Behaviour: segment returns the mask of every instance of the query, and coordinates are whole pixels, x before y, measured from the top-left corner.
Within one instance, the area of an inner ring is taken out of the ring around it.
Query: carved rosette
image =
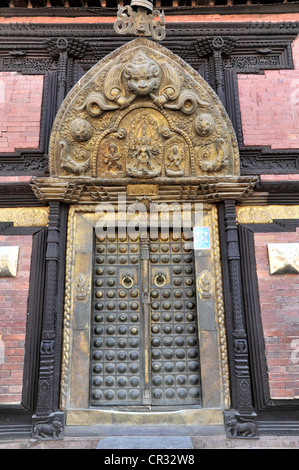
[[[71,91],[64,101],[56,117],[52,130],[49,151],[50,169],[51,177],[82,178],[103,178],[112,179],[116,177],[149,178],[169,177],[174,178],[212,176],[239,175],[239,153],[234,131],[227,115],[218,97],[205,81],[192,69],[176,56],[163,47],[140,37],[123,46],[96,64]]]

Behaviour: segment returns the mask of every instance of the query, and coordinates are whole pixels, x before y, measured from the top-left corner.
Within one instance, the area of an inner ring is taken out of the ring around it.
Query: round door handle
[[[161,273],[157,273],[154,279],[154,282],[157,287],[163,287],[166,283],[166,276],[165,274],[160,272]]]
[[[134,284],[134,281],[131,275],[129,274],[125,274],[125,275],[122,280],[122,283],[123,287],[127,288],[131,288]]]

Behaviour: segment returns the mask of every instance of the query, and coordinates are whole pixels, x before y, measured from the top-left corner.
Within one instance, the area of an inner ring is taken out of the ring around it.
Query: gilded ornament
[[[268,243],[268,250],[270,270],[270,274],[299,274],[299,243]]]
[[[299,205],[293,205],[289,206],[285,205],[282,206],[278,205],[270,205],[268,206],[236,206],[237,220],[238,222],[243,224],[250,223],[273,223],[273,220],[278,219],[299,219]]]
[[[107,171],[106,174],[108,175],[113,174],[120,175],[124,174],[123,171],[123,166],[121,162],[121,154],[119,153],[119,149],[117,145],[113,142],[109,143],[105,151],[104,156],[104,163],[107,167]]]
[[[217,139],[214,141],[205,143],[201,147],[197,147],[196,150],[197,161],[199,166],[202,171],[210,173],[215,173],[223,170],[227,168],[229,164],[229,160],[228,155],[224,146],[224,139]]]
[[[0,208],[0,222],[13,222],[14,226],[18,227],[23,226],[29,226],[27,227],[36,226],[46,226],[48,222],[48,217],[49,209],[46,207],[40,207],[35,208],[14,208],[10,209],[6,208]]]
[[[89,158],[87,153],[85,149],[78,148],[72,156],[70,155],[69,146],[66,141],[60,141],[59,143],[60,153],[61,167],[68,171],[68,172],[72,172],[76,174],[80,174],[85,172],[89,167]]]
[[[83,273],[79,273],[76,277],[74,281],[75,287],[75,296],[78,302],[79,301],[86,301],[88,295],[90,291],[90,282],[86,275]]]
[[[19,253],[19,246],[3,246],[1,247],[0,248],[0,278],[11,277],[15,277],[17,274],[18,263]]]
[[[161,173],[161,157],[162,145],[157,122],[150,116],[143,114],[137,117],[133,122],[130,130],[128,148],[128,153],[129,159],[127,166],[127,175],[132,176],[146,177],[146,178],[159,176]]]
[[[130,6],[128,5],[124,6],[118,5],[117,19],[114,24],[114,30],[119,34],[131,34],[139,36],[150,36],[155,40],[160,41],[164,39],[166,34],[165,27],[165,21],[164,12],[160,12],[159,10],[153,10],[151,2],[143,0],[133,1]],[[133,5],[137,6],[137,11],[132,8]]]
[[[78,118],[73,121],[72,122],[70,128],[70,133],[74,140],[78,142],[84,142],[90,139],[92,135],[93,130],[92,127],[89,122],[83,119]]]
[[[222,104],[211,88],[194,70],[165,48],[143,38],[139,38],[123,46],[90,69],[67,95],[54,121],[49,146],[49,166],[50,170],[49,189],[41,178],[35,178],[33,185],[37,196],[45,200],[48,193],[66,201],[78,200],[84,196],[86,202],[107,196],[111,185],[106,185],[109,179],[120,186],[126,186],[129,178],[158,179],[159,188],[166,192],[167,185],[182,182],[182,187],[176,186],[179,195],[190,182],[189,177],[193,179],[204,199],[216,191],[214,199],[221,200],[221,194],[237,199],[250,193],[245,191],[252,183],[239,176],[239,152],[234,131]],[[230,184],[232,190],[228,192],[225,181],[221,177],[234,176]],[[79,189],[84,183],[90,187],[89,194]],[[198,179],[206,176],[210,178],[204,186]]]
[[[166,159],[166,175],[169,176],[182,176],[184,175],[184,171],[181,165],[182,165],[182,160],[184,160],[184,150],[177,145],[173,145],[167,154]]]
[[[209,136],[211,133],[215,131],[216,125],[215,127],[215,122],[211,114],[206,114],[202,113],[204,114],[199,114],[195,120],[194,121],[194,126],[196,131],[200,136],[205,137]]]
[[[211,298],[213,294],[214,284],[214,279],[212,275],[208,270],[204,270],[199,276],[198,281],[198,289],[200,297],[200,299],[204,301],[209,299]]]

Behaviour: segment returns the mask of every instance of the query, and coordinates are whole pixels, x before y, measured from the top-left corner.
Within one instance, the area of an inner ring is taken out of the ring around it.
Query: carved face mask
[[[137,55],[131,63],[125,68],[124,73],[124,77],[127,83],[128,89],[133,93],[140,96],[145,96],[151,93],[159,87],[161,82],[161,71],[157,63],[147,57],[142,53]]]

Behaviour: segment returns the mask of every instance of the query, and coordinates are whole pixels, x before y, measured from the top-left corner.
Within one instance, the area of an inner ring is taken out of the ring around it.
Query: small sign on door
[[[193,228],[194,248],[196,250],[207,250],[211,249],[210,227],[195,227]]]

